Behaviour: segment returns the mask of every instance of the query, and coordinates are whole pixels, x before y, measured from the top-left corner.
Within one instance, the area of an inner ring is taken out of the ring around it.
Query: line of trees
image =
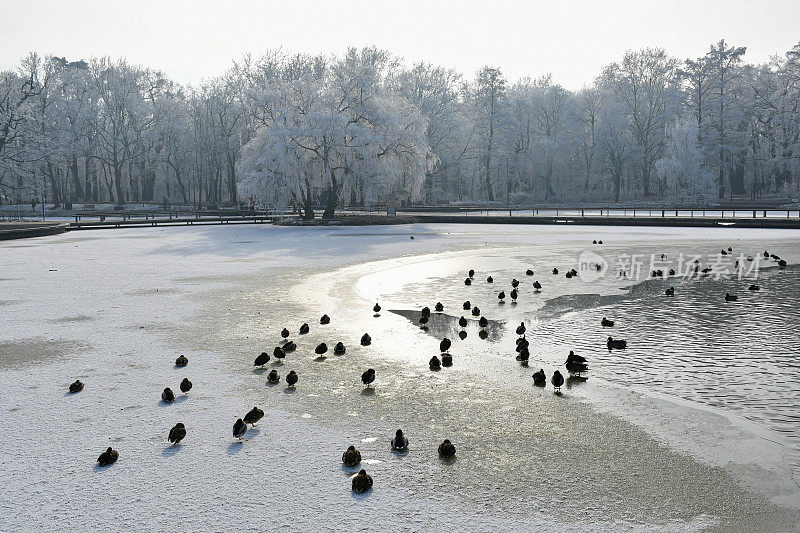
[[[197,87],[181,86],[156,71],[107,58],[74,61],[30,53],[14,71],[0,72],[0,203],[24,203],[44,197],[55,206],[74,201],[116,203],[162,201],[201,204],[253,202],[267,206],[292,206],[309,217],[319,205],[329,217],[340,206],[392,202],[494,202],[615,201],[652,200],[695,203],[735,195],[797,195],[800,183],[800,44],[759,66],[744,63],[745,47],[729,46],[723,39],[700,58],[680,61],[659,48],[631,51],[605,68],[591,85],[573,93],[553,82],[550,76],[509,83],[499,68],[483,67],[471,80],[452,70],[424,63],[409,66],[388,52],[374,48],[351,49],[341,56],[295,55],[277,51],[236,61],[226,73]]]

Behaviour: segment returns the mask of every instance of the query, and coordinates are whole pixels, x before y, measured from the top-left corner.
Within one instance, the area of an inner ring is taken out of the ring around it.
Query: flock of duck
[[[287,354],[297,350],[297,344],[289,339],[290,331],[283,327],[281,344],[273,349],[272,356],[267,352],[260,353],[254,360],[254,366],[263,368],[272,358],[283,360]],[[254,427],[264,416],[264,410],[255,407],[233,423],[232,436],[242,443],[249,426]],[[587,359],[571,350],[564,364],[567,373],[571,379],[582,381],[587,379],[585,375],[589,368]],[[439,355],[433,355],[429,361],[430,370],[436,371],[453,365],[453,356],[448,352],[453,343],[446,337],[440,340]],[[516,329],[516,360],[527,367],[530,355],[525,323],[521,322]],[[489,322],[478,307],[465,300],[462,307],[474,317],[478,317],[479,338],[486,339]],[[352,490],[358,494],[370,490],[373,484],[372,478],[363,468],[352,479]],[[390,440],[390,447],[393,452],[403,454],[408,452],[409,440],[400,428]],[[352,444],[342,454],[342,463],[349,468],[356,468],[361,462],[361,454]],[[185,425],[179,422],[169,430],[167,440],[176,446],[187,434]],[[112,464],[120,458],[118,451],[109,446],[97,459],[98,466],[102,467]],[[456,454],[456,447],[448,438],[438,446],[438,455],[443,460],[451,460]],[[560,394],[566,378],[557,368],[549,378],[556,394]],[[627,348],[627,340],[607,336],[606,344],[608,351]],[[365,388],[371,387],[376,378],[375,369],[369,368],[361,374],[361,381]],[[545,387],[547,383],[547,376],[543,368],[532,374],[534,386]],[[432,311],[426,306],[420,312],[418,321],[421,328],[426,330]],[[518,297],[519,279],[512,279],[508,295],[515,304]],[[166,387],[161,394],[162,401],[168,404],[175,402],[175,395],[170,387]],[[295,388],[300,376],[292,369],[285,377],[288,387]],[[276,369],[272,369],[266,377],[269,385],[279,384],[281,378]],[[463,314],[457,322],[460,327],[459,338],[465,339],[468,320]],[[763,258],[775,260],[781,270],[788,264],[778,256],[764,251]],[[69,394],[76,394],[84,390],[84,383],[77,380],[69,385]],[[187,377],[179,383],[179,390],[187,396],[193,385]],[[323,341],[313,350],[319,358],[324,358],[329,348]],[[181,354],[175,361],[175,368],[185,368],[188,364],[188,358]],[[340,340],[333,348],[334,355],[346,354],[346,346]],[[470,269],[463,283],[468,287],[474,283],[475,271]],[[602,328],[613,328],[616,322],[603,317],[600,323]],[[360,339],[361,346],[370,346],[372,338],[366,332]],[[307,335],[310,330],[309,323],[303,323],[299,329],[299,335]],[[699,270],[699,262],[695,260],[694,273],[707,275],[712,269]],[[320,325],[328,325],[332,320],[325,313],[319,320]],[[531,285],[536,293],[541,291],[542,285],[537,279]],[[497,295],[500,304],[505,303],[506,293],[501,289]],[[738,301],[737,296],[726,292],[725,302]],[[443,313],[444,305],[438,301],[434,307],[435,313]],[[374,317],[380,317],[381,306],[377,303],[373,306]],[[579,275],[574,268],[565,273],[566,279]],[[675,292],[674,286],[665,290],[665,296],[673,297]],[[664,275],[661,270],[651,272],[651,277],[660,277]],[[761,288],[752,284],[748,289],[755,292]],[[488,276],[485,281],[490,284],[494,283],[493,276]],[[726,255],[733,251],[730,246],[727,251],[723,249],[721,254]],[[534,272],[529,268],[524,274],[532,277]],[[553,268],[552,275],[559,275],[559,269]],[[669,269],[668,276],[675,276],[675,270]],[[602,244],[601,240],[592,244]]]

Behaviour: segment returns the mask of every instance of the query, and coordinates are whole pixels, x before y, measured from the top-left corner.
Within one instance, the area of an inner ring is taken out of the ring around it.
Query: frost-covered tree
[[[305,218],[314,217],[313,202],[317,197],[325,202],[324,217],[331,218],[348,192],[370,204],[380,200],[389,201],[405,196],[414,199],[419,198],[423,180],[431,164],[430,149],[425,135],[427,124],[416,107],[406,100],[385,90],[384,82],[390,57],[377,49],[351,50],[321,77],[309,72],[290,82],[274,84],[261,99],[265,122],[247,146],[240,167],[244,177],[243,188],[268,203],[289,199],[302,207]]]
[[[703,167],[703,158],[699,141],[699,128],[695,116],[687,116],[666,127],[666,148],[664,156],[656,161],[655,165],[659,176],[664,181],[664,187],[674,201],[685,204],[697,205],[708,201],[713,197],[714,189],[714,181],[713,174]]]

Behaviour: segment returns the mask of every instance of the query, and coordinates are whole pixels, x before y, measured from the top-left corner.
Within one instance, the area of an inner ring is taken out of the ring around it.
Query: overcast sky
[[[696,57],[706,52],[710,43],[724,38],[731,44],[748,46],[747,61],[755,63],[783,53],[800,41],[800,0],[639,0],[511,1],[331,0],[314,2],[305,0],[261,1],[205,0],[0,0],[0,70],[12,67],[30,50],[64,56],[71,60],[96,55],[123,56],[135,63],[160,69],[179,82],[194,83],[222,73],[234,58],[272,48],[314,53],[341,53],[346,47],[373,44],[413,61],[422,60],[450,67],[471,75],[484,64],[499,66],[511,80],[552,72],[555,81],[573,90],[591,82],[603,65],[619,59],[625,50],[658,45],[679,58]]]

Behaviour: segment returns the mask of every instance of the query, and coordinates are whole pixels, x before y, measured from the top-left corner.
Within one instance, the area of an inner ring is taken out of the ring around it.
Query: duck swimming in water
[[[371,338],[366,332],[362,337],[359,343],[363,346],[369,346],[371,343]]]
[[[278,370],[273,369],[268,375],[267,380],[270,384],[275,384],[279,383],[280,379],[280,377],[277,371]]]
[[[748,289],[752,291],[756,291],[760,290],[760,287],[757,285],[753,284],[748,287]]]
[[[551,378],[551,382],[556,392],[560,392],[560,388],[564,383],[564,378],[562,374],[557,370],[556,370]]]
[[[161,397],[162,399],[165,403],[170,403],[174,402],[175,396],[171,388],[168,387],[163,390]]]
[[[319,321],[321,325],[325,325],[330,323],[330,318],[327,314],[323,314]]]
[[[440,353],[445,353],[450,348],[452,344],[450,340],[447,338],[443,338],[440,342]]]
[[[289,387],[293,387],[297,384],[298,380],[298,376],[296,372],[292,369],[286,377],[286,382]]]
[[[617,339],[613,339],[610,335],[607,339],[607,347],[609,350],[614,349],[622,349],[626,348],[627,344],[627,340]]]
[[[441,366],[441,362],[439,358],[435,355],[434,354],[429,361],[429,366],[431,370],[440,370]]]
[[[247,412],[243,419],[245,424],[254,425],[264,417],[264,411],[257,407],[254,408]]]
[[[394,451],[403,452],[408,450],[408,440],[401,429],[397,429],[395,436],[391,440],[391,449]]]
[[[361,462],[361,454],[355,447],[351,445],[347,449],[343,454],[342,459],[344,465],[351,468],[357,465]]]
[[[736,301],[738,300],[738,296],[729,294],[730,293],[726,293],[725,297],[725,301],[728,302]]]
[[[334,347],[333,353],[336,355],[341,355],[345,354],[346,350],[344,344],[340,341],[341,342],[337,342],[337,343]]]
[[[375,370],[370,368],[361,375],[361,380],[364,385],[369,387],[373,383],[375,379]]]
[[[233,427],[232,434],[236,438],[241,442],[247,430],[247,424],[240,418],[236,420],[236,421]]]
[[[356,493],[363,493],[369,491],[373,485],[373,481],[371,476],[362,468],[357,475],[352,478],[352,491]]]
[[[452,458],[456,452],[456,447],[452,444],[450,440],[446,439],[438,446],[438,453],[441,458],[446,459]]]
[[[315,352],[317,355],[321,355],[325,354],[328,350],[327,344],[323,342],[322,342],[315,348]]]
[[[283,328],[281,332],[281,337],[285,339],[289,337],[290,333],[288,329],[287,328]]]
[[[458,322],[459,326],[463,328],[467,326],[468,322],[468,320],[463,316],[461,316]]]
[[[303,323],[300,328],[299,332],[301,335],[308,334],[310,329],[308,324],[307,323]]]
[[[192,389],[193,385],[191,381],[187,378],[184,378],[179,385],[179,387],[182,393],[186,394]]]
[[[188,362],[188,357],[187,359],[184,355],[180,355],[176,360],[175,362],[175,366],[178,367],[183,367],[187,366]]]
[[[266,352],[263,352],[255,358],[254,362],[254,366],[259,366],[263,368],[264,365],[268,363],[270,359],[270,355]]]
[[[117,461],[119,456],[118,452],[109,446],[105,451],[101,453],[97,460],[100,467],[104,467],[109,465]]]
[[[179,443],[186,435],[186,430],[184,424],[179,422],[171,429],[168,435],[168,441],[175,445]]]
[[[668,296],[674,296],[675,292],[675,291],[674,287],[669,287],[669,288],[665,290],[665,295]]]
[[[546,385],[546,376],[544,370],[540,369],[539,371],[535,372],[532,376],[535,385],[543,387]]]
[[[608,318],[603,317],[601,321],[601,326],[604,327],[613,327],[614,325],[614,321],[610,320],[606,319]]]
[[[77,380],[69,385],[69,392],[70,394],[74,394],[83,390],[84,388],[84,384],[79,380]]]

